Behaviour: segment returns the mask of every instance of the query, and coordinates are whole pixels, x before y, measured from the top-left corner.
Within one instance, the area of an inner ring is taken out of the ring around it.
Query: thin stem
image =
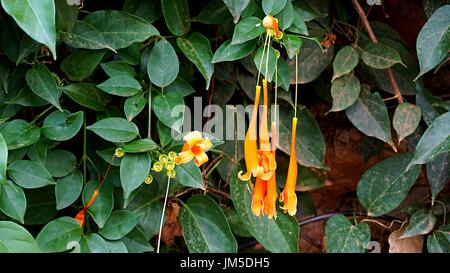
[[[151,92],[152,88],[151,83],[148,89],[148,139],[151,139]]]
[[[259,83],[260,76],[260,72],[262,67],[265,51],[268,40],[269,35],[266,35],[265,41],[264,43],[262,56],[260,62],[260,64],[258,70],[257,80],[256,85],[260,84]]]
[[[160,246],[162,233],[163,223],[165,215],[165,211],[166,209],[168,196],[169,192],[170,184],[170,177],[168,177],[166,192],[165,197],[162,214],[161,216],[159,232],[158,239],[157,249],[157,253],[160,253]]]
[[[54,108],[54,107],[55,106],[51,105],[42,112],[35,117],[30,123],[33,124],[35,124],[41,117]]]
[[[295,93],[294,110],[294,117],[297,117],[296,112],[297,114],[297,107],[298,89],[298,54],[296,54],[295,57]]]
[[[275,111],[274,115],[273,122],[276,122],[277,120],[277,107],[278,91],[278,73],[277,62],[275,66],[275,97],[274,101]]]
[[[266,60],[265,67],[265,77],[269,82],[270,80],[268,70],[268,64],[270,52],[270,49],[271,37],[270,35],[268,40],[267,47]],[[264,58],[264,55],[263,56]]]

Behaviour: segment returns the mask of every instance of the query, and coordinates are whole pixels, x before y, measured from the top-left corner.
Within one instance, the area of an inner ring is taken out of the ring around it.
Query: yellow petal
[[[275,220],[277,216],[276,205],[276,201],[278,197],[277,190],[276,182],[276,178],[275,173],[267,183],[267,192],[264,203],[264,210],[265,216],[266,214],[269,219],[275,218]]]
[[[270,151],[271,149],[269,136],[268,129],[268,90],[266,78],[262,80],[263,88],[263,95],[264,101],[261,120],[259,132],[260,142],[260,150],[263,151]]]
[[[256,181],[255,186],[253,190],[252,197],[252,211],[255,216],[259,216],[264,213],[264,199],[266,194],[267,186],[267,182],[257,178]]]
[[[194,163],[199,167],[208,161],[208,157],[206,153],[204,152],[200,154],[196,156],[195,155]]]
[[[200,132],[196,131],[191,131],[193,132],[190,132],[183,137],[183,140],[191,147],[198,143],[202,141],[202,135]]]
[[[179,153],[179,154],[175,160],[176,165],[183,164],[187,163],[193,159],[194,159],[194,154],[189,150],[184,152]]]

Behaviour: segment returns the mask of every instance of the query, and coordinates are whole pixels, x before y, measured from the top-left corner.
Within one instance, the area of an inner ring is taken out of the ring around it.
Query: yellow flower
[[[295,190],[296,189],[297,175],[298,174],[297,165],[295,146],[296,131],[297,125],[297,118],[293,116],[292,120],[291,143],[291,147],[289,164],[287,177],[284,189],[280,196],[280,202],[284,202],[284,206],[281,208],[286,212],[290,214],[288,215],[295,216],[297,209],[297,198]]]
[[[124,156],[125,154],[125,152],[121,149],[123,148],[119,148],[115,149],[114,157],[115,156],[119,158]]]
[[[266,30],[269,35],[273,33],[274,34],[276,39],[280,39],[283,37],[283,33],[279,30],[278,24],[278,20],[274,17],[270,15],[268,15],[264,17],[263,21],[263,25],[266,29]]]
[[[149,175],[145,178],[144,183],[147,184],[151,184],[153,181],[153,176],[151,175]]]
[[[199,167],[208,161],[208,157],[206,153],[213,146],[211,140],[207,137],[203,138],[201,133],[197,131],[193,131],[184,136],[184,141],[186,142],[183,146],[182,150],[175,159],[176,165],[188,163],[193,159],[195,164]]]

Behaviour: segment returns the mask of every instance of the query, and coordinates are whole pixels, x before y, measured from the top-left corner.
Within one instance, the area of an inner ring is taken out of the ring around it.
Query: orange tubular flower
[[[263,21],[263,25],[266,29],[267,30],[271,30],[275,34],[275,38],[277,39],[281,39],[283,35],[283,34],[279,29],[278,24],[278,20],[274,17],[270,15],[268,15],[264,17]]]
[[[99,194],[99,189],[96,189],[92,195],[92,196],[85,207],[79,212],[78,213],[75,217],[75,218],[80,224],[81,228],[83,227],[85,220],[85,214],[87,210],[93,203],[98,196]]]
[[[264,214],[265,209],[265,205],[264,202],[266,194],[267,188],[267,181],[265,181],[259,178],[256,178],[256,181],[255,186],[253,190],[252,197],[252,203],[251,205],[253,214],[258,217]]]
[[[292,122],[291,145],[290,157],[287,177],[285,187],[283,191],[280,195],[280,201],[284,203],[283,209],[285,213],[288,212],[292,216],[296,215],[297,207],[297,197],[295,191],[296,188],[297,174],[298,173],[295,146],[295,142],[297,123],[297,118],[293,116]]]
[[[268,216],[269,219],[273,219],[272,218],[276,219],[277,215],[276,206],[276,201],[278,198],[277,188],[276,181],[276,175],[274,170],[273,176],[272,176],[267,183],[267,193],[265,198],[264,201],[265,206],[264,207],[264,214]],[[276,155],[276,122],[272,122],[272,153],[275,158]]]
[[[208,161],[208,157],[206,153],[212,146],[211,140],[207,137],[203,138],[201,133],[197,131],[194,131],[187,134],[183,138],[186,142],[183,146],[182,150],[175,159],[175,164],[184,164],[189,162],[194,159],[194,163],[199,167]]]

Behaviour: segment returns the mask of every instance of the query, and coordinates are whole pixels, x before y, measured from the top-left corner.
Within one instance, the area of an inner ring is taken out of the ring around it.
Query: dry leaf
[[[178,216],[180,207],[177,202],[171,202],[167,204],[166,213],[166,221],[164,226],[162,232],[161,240],[168,246],[169,246],[173,243],[174,237],[182,236],[182,227],[178,220]]]
[[[399,229],[392,232],[389,237],[388,241],[390,246],[389,249],[389,253],[422,253],[423,245],[424,240],[422,235],[415,236],[402,239],[399,239],[403,232],[406,227],[406,225],[405,225]]]

